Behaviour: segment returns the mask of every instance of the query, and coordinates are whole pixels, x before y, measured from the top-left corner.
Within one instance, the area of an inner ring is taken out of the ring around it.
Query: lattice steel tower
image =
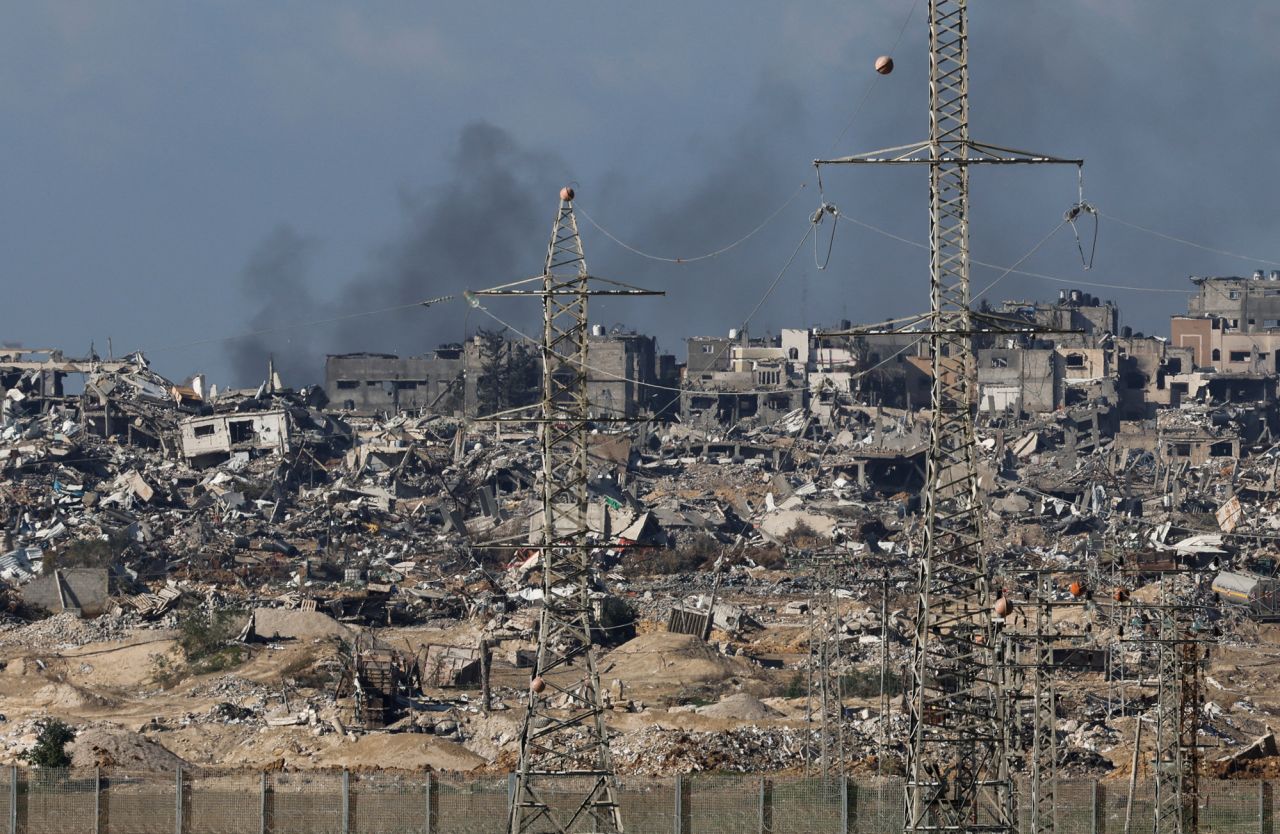
[[[593,424],[627,422],[625,416],[594,415],[588,392],[589,350],[589,297],[660,295],[589,275],[573,209],[574,189],[563,188],[541,276],[473,294],[489,296],[533,295],[542,302],[542,402],[537,416],[542,462],[540,479],[542,528],[539,545],[543,593],[536,660],[531,674],[529,700],[520,740],[518,768],[509,819],[509,834],[615,833],[623,830],[605,720],[605,713],[592,644],[593,539],[587,523],[590,433]]]
[[[1032,644],[1032,732],[1030,801],[1032,821],[1032,834],[1053,834],[1056,821],[1057,733],[1057,714],[1055,690],[1053,640],[1058,635],[1053,631],[1052,614],[1052,577],[1039,577],[1034,600],[1035,629]]]
[[[1206,641],[1195,633],[1198,625],[1194,608],[1184,603],[1189,595],[1186,586],[1192,582],[1190,571],[1162,575],[1157,644],[1158,670],[1157,730],[1154,764],[1155,784],[1155,834],[1195,834],[1199,829],[1199,753],[1198,732],[1202,698],[1203,654]]]
[[[843,677],[850,670],[841,650],[843,627],[839,592],[834,583],[838,572],[847,572],[849,561],[845,553],[815,553],[813,565],[814,588],[810,600],[810,622],[808,666],[809,691],[806,711],[811,721],[816,711],[819,725],[817,772],[824,779],[843,779],[848,771],[849,755],[844,708]]]
[[[996,636],[979,498],[973,414],[976,376],[972,342],[978,315],[970,311],[970,267],[968,201],[969,167],[976,164],[1082,163],[973,142],[969,136],[967,0],[929,0],[930,128],[928,141],[842,158],[818,161],[814,164],[927,164],[930,174],[930,334],[932,417],[924,499],[925,553],[920,566],[908,700],[909,730],[906,770],[906,831],[1001,832],[1016,830],[1004,732],[1000,724],[1000,672],[994,650]]]

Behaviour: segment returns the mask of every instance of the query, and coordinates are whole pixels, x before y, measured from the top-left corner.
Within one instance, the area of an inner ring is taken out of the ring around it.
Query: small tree
[[[480,329],[477,334],[479,341],[479,375],[476,382],[476,395],[479,412],[486,415],[538,402],[541,391],[541,363],[538,352],[529,345],[509,342],[501,331]]]
[[[507,383],[507,343],[501,332],[482,328],[478,331],[480,372],[476,382],[476,394],[479,411],[482,415],[495,414],[505,407],[505,391]]]
[[[72,761],[65,748],[76,736],[76,731],[65,723],[58,719],[40,719],[36,725],[38,732],[36,744],[18,757],[37,768],[48,769],[68,768]]]
[[[538,351],[528,344],[518,344],[511,347],[507,363],[506,408],[530,405],[540,400],[542,384],[542,366]]]

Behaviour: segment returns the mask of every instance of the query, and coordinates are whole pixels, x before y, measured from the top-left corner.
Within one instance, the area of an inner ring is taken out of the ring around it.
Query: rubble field
[[[542,590],[538,480],[541,469],[534,431],[409,412],[382,418],[330,412],[319,389],[290,390],[273,378],[256,390],[217,392],[164,380],[139,356],[82,369],[85,390],[72,396],[48,391],[46,371],[4,371],[4,420],[0,435],[0,759],[13,764],[35,741],[39,720],[56,716],[77,728],[73,764],[141,770],[189,767],[408,769],[495,774],[512,768],[527,700]],[[824,733],[811,656],[824,639],[836,647],[846,761],[851,772],[892,773],[901,765],[901,688],[922,536],[920,506],[928,412],[845,405],[818,419],[802,411],[733,425],[646,425],[593,435],[588,523],[594,540],[596,659],[618,770],[643,775],[715,771],[801,773],[815,768]],[[1205,772],[1224,778],[1275,776],[1280,760],[1269,726],[1280,707],[1275,585],[1280,447],[1271,441],[1275,414],[1259,406],[1205,401],[1157,411],[1147,420],[1100,419],[1097,403],[1029,416],[991,410],[980,415],[977,445],[995,585],[1009,604],[1001,629],[1025,647],[1044,604],[1055,649],[1061,771],[1070,775],[1123,778],[1130,772],[1137,723],[1154,717],[1158,678],[1152,643],[1160,598],[1183,603],[1205,651],[1200,736]],[[1030,739],[1029,706],[1015,714],[1014,743]],[[1186,438],[1187,454],[1172,455],[1153,438]]]

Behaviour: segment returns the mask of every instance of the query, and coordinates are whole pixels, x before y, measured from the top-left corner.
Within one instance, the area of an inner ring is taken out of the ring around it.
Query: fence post
[[[690,782],[678,773],[675,777],[674,830],[674,834],[690,834],[691,802],[690,804],[691,790]]]
[[[175,815],[175,834],[182,834],[183,830],[184,800],[183,802],[183,771],[180,765],[176,769]]]
[[[424,834],[436,834],[438,826],[438,785],[429,773],[425,775],[425,803]]]
[[[260,792],[260,819],[259,834],[267,834],[269,829],[268,822],[268,777],[265,771],[261,773]]]
[[[18,770],[16,766],[10,766],[9,815],[9,824],[8,829],[10,834],[17,834],[18,820]]]
[[[94,834],[100,834],[102,830],[101,823],[101,772],[99,767],[95,767],[94,772],[94,797],[93,828]]]
[[[841,816],[840,829],[843,834],[850,834],[850,825],[851,811],[856,805],[858,797],[856,784],[852,784],[848,776],[841,779]]]
[[[507,796],[507,806],[508,818],[510,819],[517,800],[517,773],[510,773],[508,777]]]
[[[1091,834],[1104,834],[1106,826],[1106,790],[1102,783],[1095,779],[1093,783],[1092,798],[1093,814],[1091,822]]]
[[[1267,786],[1265,780],[1258,780],[1258,830],[1259,834],[1266,834],[1267,828]]]
[[[758,811],[758,828],[759,834],[773,834],[773,783],[771,779],[761,778],[759,782]]]
[[[344,768],[342,772],[341,787],[341,834],[349,834],[350,828],[350,772]]]

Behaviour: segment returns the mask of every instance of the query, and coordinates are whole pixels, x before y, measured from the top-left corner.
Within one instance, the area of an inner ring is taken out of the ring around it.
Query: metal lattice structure
[[[1083,163],[973,142],[969,136],[969,97],[967,0],[930,0],[928,14],[930,74],[930,129],[928,141],[838,159],[816,160],[814,164],[924,164],[930,171],[930,280],[931,430],[924,499],[925,553],[920,566],[908,699],[909,725],[906,796],[907,832],[1012,831],[1016,828],[1001,701],[1001,672],[995,650],[996,630],[978,492],[973,406],[976,400],[976,369],[972,345],[975,315],[970,311],[969,167],[976,164]]]
[[[1173,587],[1176,580],[1174,575],[1162,577],[1157,654],[1158,664],[1157,732],[1154,767],[1155,781],[1155,834],[1193,834],[1199,830],[1199,750],[1197,738],[1201,696],[1202,665],[1200,661],[1201,645],[1192,632],[1193,624],[1191,608],[1178,603]]]
[[[602,295],[627,296],[660,295],[589,275],[573,207],[574,191],[565,187],[561,197],[541,276],[472,295],[481,296],[539,296],[544,317],[541,347],[542,401],[534,422],[538,423],[542,463],[540,478],[542,528],[538,543],[543,591],[536,657],[519,745],[519,759],[509,817],[509,834],[570,834],[576,832],[619,834],[623,831],[599,677],[592,648],[594,571],[592,561],[595,544],[587,523],[590,433],[594,424],[627,422],[623,417],[594,417],[589,394],[589,297]],[[537,288],[519,288],[532,282]]]
[[[829,556],[818,555],[814,564],[814,588],[810,603],[810,624],[808,654],[808,670],[809,692],[806,710],[810,722],[816,717],[819,724],[817,774],[827,779],[845,778],[848,768],[848,749],[845,731],[843,676],[849,670],[840,646],[843,629],[839,597],[833,580],[844,563]]]
[[[1039,596],[1035,605],[1036,620],[1033,647],[1032,715],[1031,774],[1030,797],[1032,820],[1032,834],[1050,834],[1054,831],[1056,814],[1057,736],[1057,719],[1053,669],[1054,665],[1053,639],[1050,604],[1052,583],[1047,577],[1038,590]]]

